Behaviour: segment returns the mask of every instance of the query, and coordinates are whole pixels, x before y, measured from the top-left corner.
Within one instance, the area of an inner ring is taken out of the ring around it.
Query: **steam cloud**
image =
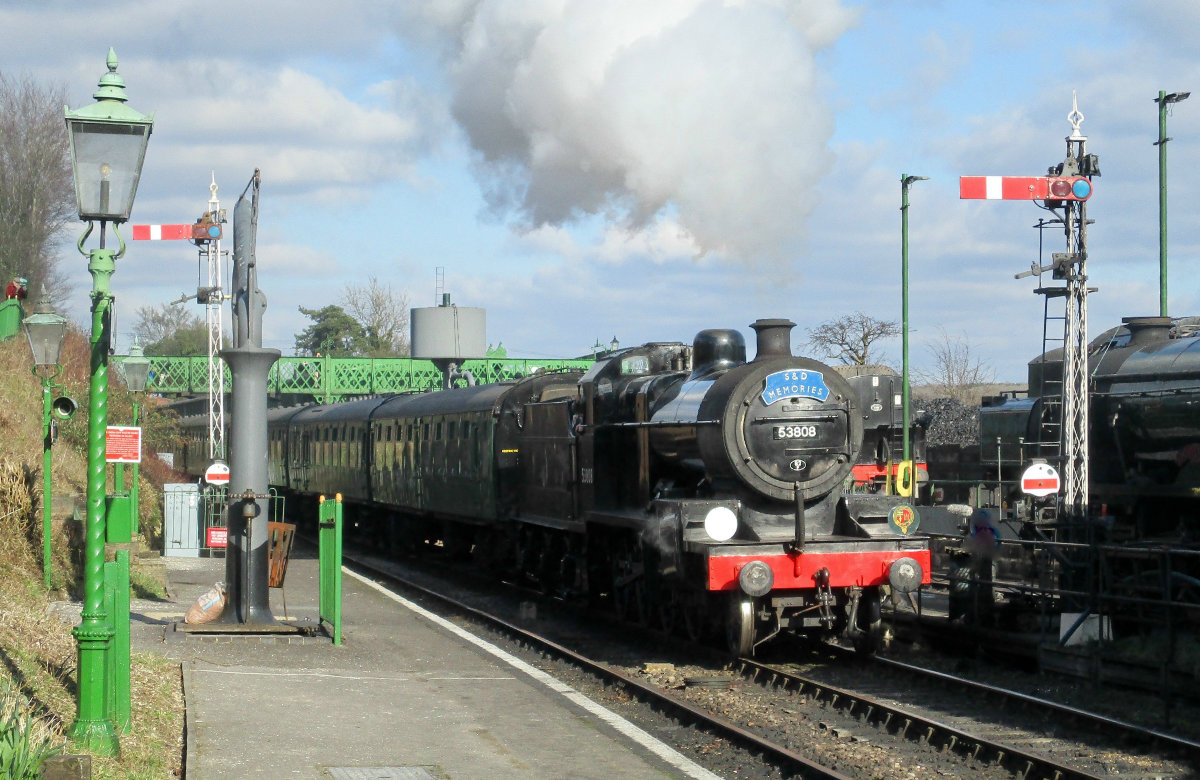
[[[479,156],[478,173],[491,208],[528,229],[566,224],[595,214],[636,232],[674,222],[689,236],[693,252],[755,262],[792,256],[805,236],[805,222],[816,201],[816,185],[833,163],[827,144],[833,130],[831,110],[819,102],[816,52],[832,44],[857,18],[834,0],[653,0],[480,0],[466,3],[442,2],[425,9],[423,19],[447,37],[453,114]]]

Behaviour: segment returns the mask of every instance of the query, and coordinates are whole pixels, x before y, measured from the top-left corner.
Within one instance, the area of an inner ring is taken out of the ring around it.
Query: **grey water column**
[[[269,607],[269,534],[267,400],[267,379],[271,367],[281,355],[279,350],[262,348],[262,319],[267,300],[258,288],[255,252],[259,174],[257,168],[248,190],[253,187],[253,200],[248,202],[244,191],[236,206],[234,216],[233,311],[234,346],[220,353],[230,368],[232,381],[230,444],[229,448],[230,472],[227,514],[228,542],[226,557],[227,605],[220,622],[263,626],[277,623]]]

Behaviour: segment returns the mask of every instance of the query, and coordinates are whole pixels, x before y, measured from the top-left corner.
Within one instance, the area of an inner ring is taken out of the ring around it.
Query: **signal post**
[[[1086,523],[1088,515],[1088,450],[1087,321],[1087,228],[1086,203],[1093,191],[1091,177],[1100,175],[1097,156],[1086,152],[1086,137],[1079,131],[1083,117],[1073,94],[1073,107],[1067,118],[1071,125],[1071,134],[1066,137],[1067,157],[1042,177],[966,176],[960,178],[960,199],[1040,200],[1059,217],[1053,221],[1062,224],[1066,240],[1066,253],[1054,253],[1052,265],[1044,268],[1034,262],[1034,269],[1017,277],[1051,271],[1054,278],[1066,281],[1066,288],[1038,288],[1040,294],[1063,294],[1066,306],[1064,332],[1062,395],[1059,409],[1061,470],[1063,486],[1061,509],[1069,524],[1077,529]]]

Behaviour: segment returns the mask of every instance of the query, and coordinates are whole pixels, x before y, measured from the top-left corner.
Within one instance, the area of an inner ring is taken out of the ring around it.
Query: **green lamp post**
[[[105,663],[114,632],[107,618],[103,596],[106,490],[105,436],[107,425],[107,385],[112,297],[109,286],[116,259],[124,254],[125,246],[114,225],[128,221],[154,119],[127,106],[123,79],[116,73],[118,61],[111,47],[107,59],[107,71],[100,79],[93,104],[65,112],[79,217],[89,223],[76,246],[89,260],[88,269],[93,278],[87,485],[84,568],[84,597],[81,623],[73,630],[78,644],[78,716],[67,733],[97,754],[114,755],[119,750],[115,728],[107,713],[109,680]],[[83,246],[98,219],[100,223],[99,248],[85,252]],[[120,250],[105,249],[105,226],[112,221]]]
[[[1166,136],[1166,115],[1168,106],[1182,101],[1190,97],[1190,92],[1168,93],[1160,90],[1155,101],[1158,105],[1159,135],[1155,144],[1159,149],[1159,210],[1160,316],[1168,316],[1167,221],[1167,142],[1171,139]]]
[[[913,483],[915,476],[911,459],[910,442],[910,420],[911,412],[909,358],[909,274],[908,231],[909,188],[914,181],[928,180],[928,177],[901,174],[902,192],[902,375],[902,406],[903,410],[902,449],[902,463],[898,474],[899,492],[903,495],[911,495],[915,487]]]
[[[54,380],[61,374],[62,368],[59,362],[62,343],[65,335],[67,319],[54,312],[48,296],[43,292],[33,314],[26,318],[23,322],[33,359],[32,373],[41,380],[43,407],[43,569],[45,586],[48,591],[51,586],[51,527],[52,497],[51,474],[52,465],[51,448],[53,443],[51,409]]]
[[[139,408],[138,397],[147,387],[150,371],[150,360],[144,356],[143,348],[136,342],[130,349],[129,355],[122,363],[126,386],[129,391],[134,394],[132,424],[135,428],[139,423]],[[132,514],[131,532],[136,538],[139,524],[139,463],[133,463],[131,471],[131,483],[130,490]]]

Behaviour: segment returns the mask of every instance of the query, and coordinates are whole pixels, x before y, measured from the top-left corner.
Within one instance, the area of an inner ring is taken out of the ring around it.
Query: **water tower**
[[[470,372],[460,370],[464,360],[479,359],[486,357],[486,309],[451,305],[449,293],[443,293],[440,307],[412,308],[410,316],[412,358],[429,359],[443,374],[443,389],[449,389],[454,381],[464,378],[469,385],[476,383]]]

